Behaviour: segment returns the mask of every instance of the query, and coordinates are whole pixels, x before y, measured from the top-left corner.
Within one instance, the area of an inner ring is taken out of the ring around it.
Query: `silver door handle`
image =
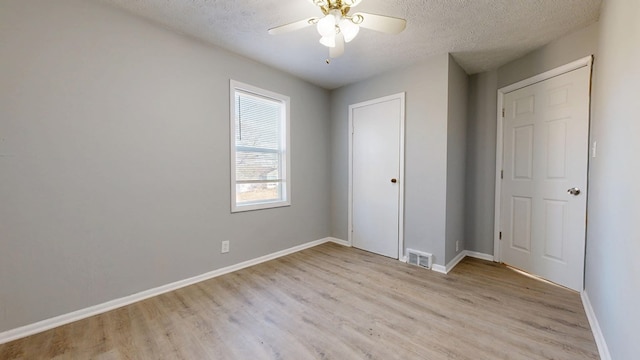
[[[579,195],[581,192],[581,190],[579,188],[575,187],[567,190],[568,193],[575,196]]]

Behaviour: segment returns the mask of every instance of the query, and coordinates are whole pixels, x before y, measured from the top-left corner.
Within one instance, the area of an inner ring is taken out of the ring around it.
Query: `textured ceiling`
[[[369,77],[393,68],[407,66],[430,56],[449,52],[469,74],[494,69],[535,49],[563,35],[591,24],[598,19],[601,0],[365,0],[351,12],[360,11],[406,18],[407,29],[399,35],[389,35],[362,29],[354,41],[348,44],[344,55],[326,64],[327,48],[318,43],[319,36],[313,27],[277,36],[266,34],[269,28],[322,14],[319,9],[306,0],[95,0],[121,8],[175,30],[288,72],[323,87],[331,89]]]

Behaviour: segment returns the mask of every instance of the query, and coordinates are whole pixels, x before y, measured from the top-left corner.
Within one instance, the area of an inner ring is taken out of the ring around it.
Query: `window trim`
[[[290,98],[287,96],[234,80],[230,79],[230,162],[231,174],[230,172],[231,202],[231,213],[291,206],[291,184],[290,147]],[[282,142],[283,148],[281,152],[284,158],[283,165],[284,169],[281,169],[283,200],[255,202],[243,205],[236,202],[236,187],[237,183],[236,174],[236,157],[235,128],[236,107],[235,98],[236,90],[244,92],[260,97],[281,102],[285,109],[283,113],[284,131]]]

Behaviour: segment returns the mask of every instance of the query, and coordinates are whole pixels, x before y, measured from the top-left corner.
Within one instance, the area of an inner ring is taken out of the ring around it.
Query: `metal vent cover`
[[[432,254],[427,253],[411,249],[407,249],[407,263],[425,268],[430,269],[432,265]]]

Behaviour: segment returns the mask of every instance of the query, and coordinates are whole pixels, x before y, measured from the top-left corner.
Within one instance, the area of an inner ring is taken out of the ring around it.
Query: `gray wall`
[[[597,50],[598,38],[598,24],[594,23],[586,28],[573,32],[538,49],[520,58],[502,66],[498,70],[497,87],[501,88],[544,72],[566,64],[589,55],[595,54]]]
[[[638,85],[640,81],[638,62],[640,58],[640,2],[625,0],[604,0],[600,24],[599,50],[594,66],[591,139],[597,142],[597,158],[591,158],[589,185],[586,272],[586,291],[593,307],[613,359],[636,359],[640,353],[640,264],[637,257],[640,252],[640,232],[638,228],[640,217],[640,162],[637,157],[640,152],[640,106]]]
[[[467,169],[467,187],[465,223],[466,231],[466,249],[483,253],[493,254],[493,239],[495,191],[495,162],[497,107],[497,90],[501,88],[579,59],[596,53],[598,41],[598,23],[567,35],[499,68],[495,71],[472,75],[470,86],[467,145],[468,164]]]
[[[373,78],[334,90],[331,94],[332,144],[332,183],[331,198],[332,236],[347,240],[348,184],[348,105],[406,91],[405,166],[405,246],[433,253],[435,263],[444,264],[447,151],[447,132],[448,76],[449,56],[445,54],[430,58],[419,64],[380,75]]]
[[[448,99],[447,142],[447,155],[446,226],[445,264],[452,260],[456,255],[465,249],[464,229],[465,201],[466,142],[467,120],[468,84],[468,74],[454,61],[453,57],[449,56]],[[456,242],[460,244],[456,252]]]
[[[491,71],[470,76],[469,85],[469,93],[467,139],[465,211],[465,249],[486,254],[493,254],[493,241],[495,189],[495,165],[497,113],[497,71]]]
[[[325,237],[329,235],[330,150],[329,92],[273,69],[169,31],[107,7],[79,0],[40,1],[4,0],[0,4],[0,266],[0,331],[21,326]],[[229,139],[229,82],[231,78],[291,96],[292,207],[230,214]],[[231,239],[231,253],[220,255],[220,240]]]

